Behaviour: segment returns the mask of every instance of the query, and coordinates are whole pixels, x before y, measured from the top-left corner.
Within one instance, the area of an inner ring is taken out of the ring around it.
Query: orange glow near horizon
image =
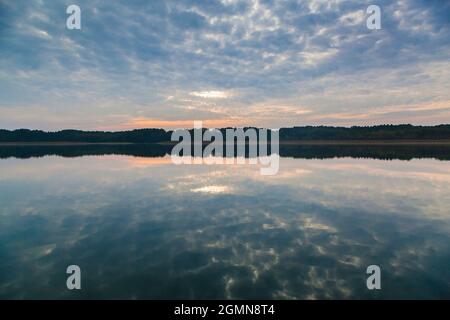
[[[97,130],[118,131],[149,128],[159,128],[168,130],[179,129],[191,129],[194,125],[194,121],[202,121],[204,128],[249,127],[259,127],[276,128],[311,125],[316,126],[322,125],[343,126],[374,125],[408,123],[416,125],[421,125],[419,119],[428,120],[423,125],[444,124],[449,122],[450,101],[446,100],[417,104],[386,106],[377,108],[369,109],[365,112],[339,112],[335,113],[317,112],[310,110],[301,113],[291,114],[296,109],[284,107],[272,110],[268,115],[265,107],[253,108],[251,114],[247,113],[243,110],[241,115],[234,115],[227,118],[217,119],[167,120],[142,117],[138,117],[126,119],[118,123],[112,123],[106,126],[99,126],[92,129]],[[391,121],[382,121],[389,115]],[[431,111],[435,112],[431,115],[426,113]],[[402,115],[400,117],[392,118],[395,115]],[[288,117],[284,114],[287,110]],[[272,118],[270,113],[274,113]],[[279,121],[276,117],[280,117]]]
[[[196,120],[163,120],[143,118],[135,118],[125,123],[106,127],[97,128],[103,130],[127,130],[147,128],[175,129],[189,128],[193,128],[194,124],[194,121],[202,121],[204,128],[221,128],[225,127],[248,126],[248,121],[241,119],[218,119]]]
[[[127,163],[133,167],[138,167],[142,168],[150,166],[163,165],[171,164],[172,163],[171,158],[170,156],[165,156],[163,157],[150,158],[140,157],[127,157],[126,159]]]

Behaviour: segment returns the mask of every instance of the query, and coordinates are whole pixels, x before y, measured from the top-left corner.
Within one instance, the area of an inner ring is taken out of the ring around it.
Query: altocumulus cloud
[[[231,123],[277,127],[298,124],[335,124],[339,125],[411,122],[427,124],[449,122],[450,118],[450,2],[431,0],[375,1],[382,9],[382,29],[374,31],[366,28],[366,9],[373,1],[334,0],[286,1],[264,0],[210,0],[122,1],[80,0],[75,2],[82,8],[82,31],[65,29],[66,8],[72,1],[0,1],[0,113],[0,127],[12,128],[25,127],[48,129],[66,128],[113,129],[128,128],[130,123],[154,124],[187,123],[191,120],[205,120],[218,125]]]

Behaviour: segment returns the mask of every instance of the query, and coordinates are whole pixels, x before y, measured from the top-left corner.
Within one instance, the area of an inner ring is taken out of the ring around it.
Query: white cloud
[[[358,11],[351,12],[344,15],[339,18],[339,20],[342,24],[352,26],[358,25],[363,23],[364,21],[365,16],[363,11],[362,10],[358,10]]]
[[[234,95],[230,92],[224,91],[216,91],[212,90],[214,91],[195,91],[190,93],[190,95],[197,97],[208,99],[226,99],[231,97]]]

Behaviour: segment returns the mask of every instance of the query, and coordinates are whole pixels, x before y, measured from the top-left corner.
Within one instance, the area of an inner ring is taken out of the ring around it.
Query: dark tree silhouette
[[[407,124],[405,125],[385,125],[360,127],[356,126],[348,128],[346,127],[312,126],[287,128],[280,129],[280,141],[308,140],[416,140],[435,140],[450,139],[450,125],[426,126],[415,126]],[[172,131],[166,131],[162,129],[138,129],[130,131],[114,132],[96,131],[64,130],[56,132],[47,132],[39,130],[20,129],[18,130],[0,130],[0,142],[74,142],[97,143],[146,143],[169,142]],[[225,138],[225,129],[220,129]]]

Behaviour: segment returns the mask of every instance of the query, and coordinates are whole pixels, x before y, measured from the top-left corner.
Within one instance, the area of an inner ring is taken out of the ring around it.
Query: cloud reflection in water
[[[280,175],[263,178],[255,166],[176,166],[164,161],[135,161],[133,157],[110,156],[67,159],[55,157],[25,160],[8,159],[0,161],[0,298],[309,298],[450,298],[450,232],[449,215],[450,163],[432,160],[392,161],[342,159],[316,160],[282,159]],[[65,290],[65,268],[70,264],[79,264],[83,272],[83,289],[80,293]],[[368,291],[365,286],[365,269],[372,263],[382,267],[382,290],[378,292]]]

